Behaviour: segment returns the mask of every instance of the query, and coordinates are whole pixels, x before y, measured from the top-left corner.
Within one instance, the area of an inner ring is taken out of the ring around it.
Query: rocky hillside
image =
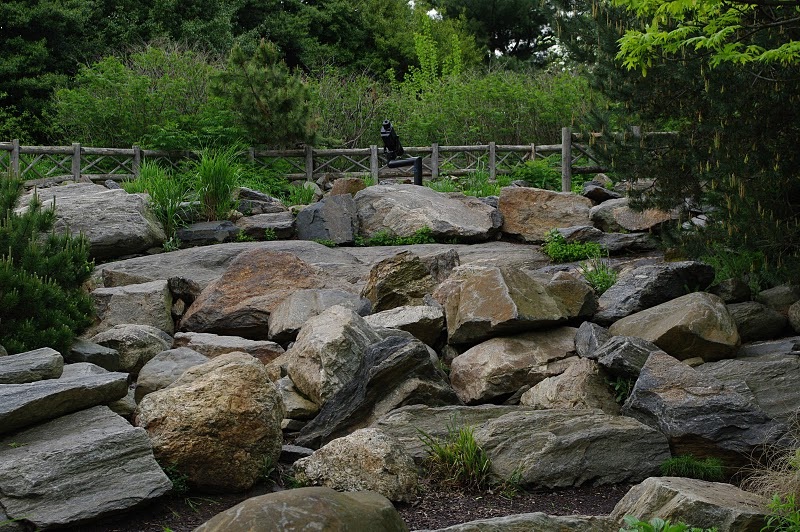
[[[67,354],[48,349],[0,357],[0,530],[29,525],[44,529],[87,522],[163,496],[172,484],[160,466],[179,472],[192,488],[213,492],[246,491],[277,463],[290,464],[296,480],[307,487],[251,499],[209,521],[197,530],[247,530],[273,523],[291,507],[292,523],[313,522],[349,530],[405,530],[390,502],[412,500],[426,451],[421,432],[438,442],[466,426],[490,459],[489,478],[538,489],[639,482],[609,516],[565,517],[524,514],[447,530],[618,530],[625,515],[666,518],[721,530],[760,530],[767,500],[728,484],[658,476],[661,463],[673,456],[716,457],[731,475],[765,446],[793,446],[788,426],[800,407],[800,314],[800,291],[783,286],[754,295],[734,280],[711,287],[714,269],[698,262],[665,262],[656,242],[659,226],[676,218],[677,213],[632,211],[619,195],[592,183],[579,195],[521,187],[506,187],[498,198],[477,199],[409,185],[379,185],[356,191],[344,180],[319,201],[293,213],[268,196],[242,189],[237,221],[199,223],[181,230],[181,241],[195,247],[155,254],[165,235],[148,211],[146,197],[87,183],[43,190],[42,198],[56,201],[61,226],[86,233],[99,264],[92,289],[98,319]],[[603,263],[617,273],[616,283],[600,295],[585,279],[586,262],[554,264],[540,247],[553,228],[569,243],[598,242],[610,256]],[[380,235],[411,238],[421,232],[440,243],[363,247]]]

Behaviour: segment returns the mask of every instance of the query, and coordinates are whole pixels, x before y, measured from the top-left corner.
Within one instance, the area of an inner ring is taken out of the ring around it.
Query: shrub
[[[515,168],[511,174],[512,180],[524,180],[532,187],[557,191],[561,190],[561,172],[553,167],[550,158],[527,160],[523,165]]]
[[[10,176],[0,179],[0,343],[12,354],[43,347],[50,347],[62,353],[68,352],[76,334],[91,323],[93,308],[91,300],[81,286],[89,279],[93,266],[89,259],[89,243],[83,236],[73,237],[68,234],[57,234],[52,231],[55,220],[54,209],[44,210],[36,195],[24,214],[15,214],[14,208],[23,191],[22,181]]]
[[[682,455],[666,459],[660,466],[660,471],[662,476],[675,476],[691,478],[710,481],[721,481],[724,477],[724,467],[720,459],[710,457],[701,460],[691,455]]]
[[[590,242],[582,243],[567,243],[566,239],[555,229],[553,229],[547,234],[543,250],[554,262],[570,262],[590,258],[599,258],[603,253],[603,249],[599,244]]]
[[[463,427],[456,429],[452,423],[448,428],[448,433],[444,441],[439,441],[423,431],[419,430],[419,436],[428,451],[427,464],[434,475],[439,476],[449,482],[475,488],[487,487],[489,478],[490,461],[487,455],[474,439],[474,430],[470,427]]]

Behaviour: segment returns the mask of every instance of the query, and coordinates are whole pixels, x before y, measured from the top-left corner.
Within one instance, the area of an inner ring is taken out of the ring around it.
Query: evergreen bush
[[[53,209],[43,209],[38,196],[34,196],[27,211],[19,214],[13,211],[23,191],[23,182],[9,175],[0,179],[0,343],[12,354],[48,346],[62,353],[68,352],[76,333],[90,324],[93,311],[91,299],[81,286],[89,278],[94,265],[89,259],[89,242],[82,236],[77,237],[53,232],[55,213]]]

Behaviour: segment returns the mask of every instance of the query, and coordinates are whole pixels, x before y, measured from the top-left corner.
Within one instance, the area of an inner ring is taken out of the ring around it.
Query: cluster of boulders
[[[733,471],[764,445],[787,445],[787,425],[800,403],[800,337],[800,291],[785,286],[752,295],[738,283],[722,283],[707,293],[714,271],[700,262],[665,262],[657,252],[606,258],[619,275],[617,283],[599,297],[581,276],[582,264],[553,265],[537,246],[555,226],[569,239],[600,242],[615,253],[653,249],[652,230],[675,215],[658,211],[636,213],[599,186],[589,185],[583,197],[522,187],[504,188],[499,198],[480,200],[409,185],[383,185],[326,197],[292,217],[286,233],[310,239],[224,243],[126,259],[97,266],[93,292],[97,321],[67,354],[46,349],[0,358],[0,518],[24,519],[42,528],[80,522],[164,495],[171,484],[157,464],[180,472],[192,488],[213,492],[246,491],[279,462],[290,462],[295,479],[311,487],[251,499],[209,521],[199,530],[244,530],[269,516],[326,523],[375,523],[375,530],[405,529],[388,501],[413,501],[418,485],[418,466],[426,456],[425,438],[441,439],[467,426],[491,459],[491,477],[536,489],[640,482],[609,517],[566,517],[526,514],[451,529],[614,530],[628,513],[647,519],[658,516],[726,530],[757,530],[763,523],[764,499],[731,486],[677,478],[654,478],[665,459],[678,454],[721,458]],[[356,238],[387,230],[407,237],[422,228],[457,243],[383,247],[325,247],[310,238],[352,245]],[[71,230],[110,225],[117,195],[131,201],[124,192],[96,191],[107,205],[70,220],[63,190],[84,184],[49,189]],[[238,201],[247,215],[236,222],[237,233],[257,218],[286,213],[266,199],[244,190]],[[632,387],[628,398],[615,396],[614,385]],[[130,227],[137,216],[115,213]],[[93,239],[92,250],[107,249]]]

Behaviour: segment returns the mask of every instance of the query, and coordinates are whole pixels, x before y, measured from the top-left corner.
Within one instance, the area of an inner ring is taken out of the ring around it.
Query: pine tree
[[[81,285],[90,278],[93,264],[89,259],[89,246],[85,237],[53,233],[55,214],[54,209],[43,209],[38,196],[34,195],[27,211],[21,214],[14,213],[14,208],[23,191],[23,182],[10,176],[0,179],[0,343],[12,354],[42,347],[50,347],[64,354],[70,347],[76,334],[91,323],[93,308],[91,299]]]

